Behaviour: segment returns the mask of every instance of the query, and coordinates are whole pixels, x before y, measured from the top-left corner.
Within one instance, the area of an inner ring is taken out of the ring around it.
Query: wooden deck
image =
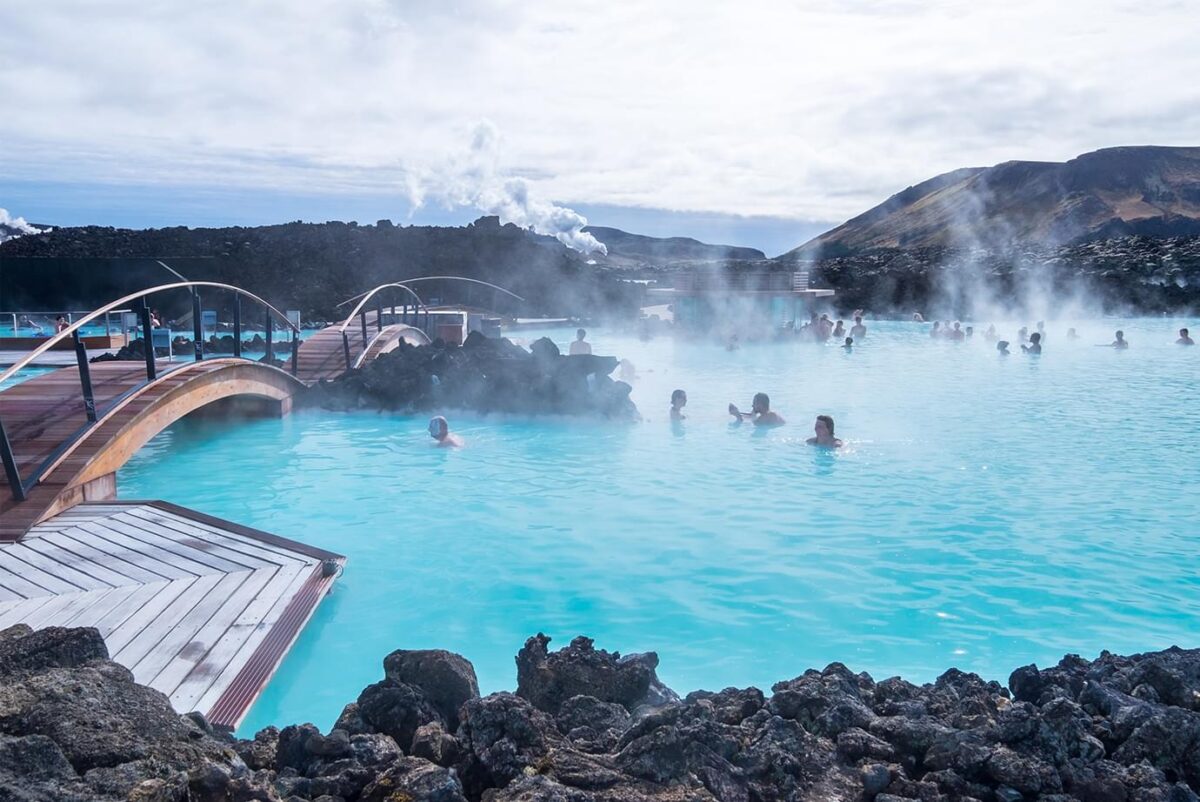
[[[330,569],[344,565],[344,557],[161,502],[113,502],[79,505],[34,527],[19,543],[0,545],[0,629],[22,622],[36,629],[49,626],[95,626],[104,638],[112,658],[131,670],[138,682],[163,691],[180,713],[200,709],[214,724],[235,727],[258,696],[335,578]]]

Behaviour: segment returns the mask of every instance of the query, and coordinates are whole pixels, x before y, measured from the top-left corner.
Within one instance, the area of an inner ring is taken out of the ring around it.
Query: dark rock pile
[[[1093,663],[1072,655],[1045,671],[1029,665],[1014,672],[1007,687],[951,668],[934,683],[916,686],[897,677],[877,682],[838,663],[775,685],[769,697],[755,688],[694,692],[681,700],[657,680],[655,654],[619,656],[580,638],[556,653],[545,636],[531,637],[517,657],[518,692],[480,696],[472,665],[445,651],[396,651],[384,659],[384,679],[364,689],[327,734],[308,724],[266,728],[247,741],[214,733],[199,714],[176,715],[161,694],[134,684],[126,670],[109,661],[96,631],[15,627],[0,633],[0,800],[312,800],[322,802],[528,802],[553,799],[560,802],[841,800],[978,802],[1195,802],[1200,784],[1200,651],[1176,649],[1127,657],[1105,653]]]
[[[591,415],[622,420],[637,420],[639,412],[629,397],[631,385],[608,377],[620,364],[615,357],[588,355],[563,356],[548,337],[534,342],[528,351],[506,339],[489,338],[473,331],[461,347],[438,342],[416,347],[403,342],[394,351],[386,353],[340,379],[315,386],[306,402],[331,409],[369,408],[408,411],[451,409],[527,414]]]

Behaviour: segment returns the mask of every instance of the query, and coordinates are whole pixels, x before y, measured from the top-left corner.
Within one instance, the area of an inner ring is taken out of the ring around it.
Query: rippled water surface
[[[1054,661],[1062,654],[1196,645],[1200,626],[1200,496],[1194,488],[1200,461],[1200,349],[1173,346],[1174,331],[1187,320],[1077,322],[1083,339],[1069,343],[1055,323],[1042,357],[998,357],[989,344],[933,342],[913,323],[878,323],[855,351],[798,344],[748,346],[731,353],[711,345],[593,334],[595,351],[630,358],[639,372],[632,393],[647,421],[626,425],[557,420],[498,419],[447,413],[468,446],[454,451],[431,448],[423,417],[309,412],[248,423],[181,422],[151,443],[119,475],[125,498],[162,498],[345,554],[348,567],[242,728],[309,719],[326,728],[363,686],[381,677],[381,657],[394,648],[439,647],[461,652],[474,662],[484,692],[515,687],[514,654],[539,629],[561,644],[583,632],[611,650],[659,652],[661,677],[679,690],[769,684],[836,660],[877,675],[930,680],[951,664],[1002,680],[1018,664]],[[766,390],[789,424],[772,432],[731,425],[725,407]],[[804,446],[816,413],[832,414],[848,448],[832,453]],[[672,426],[665,412],[675,386],[689,392],[688,421]],[[1096,347],[1120,324],[1133,345],[1126,353]]]

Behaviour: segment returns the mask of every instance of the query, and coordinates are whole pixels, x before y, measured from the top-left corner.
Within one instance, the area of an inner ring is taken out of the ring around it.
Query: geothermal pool
[[[731,354],[719,346],[592,333],[595,352],[629,358],[639,371],[632,394],[647,421],[634,425],[556,420],[494,419],[447,413],[468,446],[456,452],[431,448],[423,416],[302,412],[285,419],[234,423],[186,420],[160,435],[119,473],[123,498],[161,498],[343,553],[347,568],[241,729],[309,720],[326,729],[363,686],[382,677],[381,658],[394,648],[447,648],[473,660],[484,692],[515,688],[514,656],[528,635],[544,630],[559,647],[581,632],[609,650],[659,652],[661,678],[678,690],[769,684],[836,660],[877,675],[929,681],[950,665],[1002,680],[1019,664],[1055,662],[1064,652],[1136,651],[1196,643],[1200,625],[1200,496],[1194,485],[1200,462],[1200,349],[1174,346],[1175,330],[1190,321],[1162,319],[1051,323],[1044,355],[999,357],[987,342],[933,342],[916,323],[877,323],[854,353],[806,344],[749,345]],[[762,389],[789,423],[771,432],[730,425],[726,404],[744,405]],[[805,446],[816,413],[831,413],[848,448],[834,454]],[[665,414],[674,387],[688,390],[688,421],[674,427]],[[1131,350],[1096,348],[1123,327]],[[1067,325],[1078,327],[1083,339],[1067,342]],[[1018,323],[998,329],[1014,342]],[[571,332],[555,331],[552,336],[564,347]]]

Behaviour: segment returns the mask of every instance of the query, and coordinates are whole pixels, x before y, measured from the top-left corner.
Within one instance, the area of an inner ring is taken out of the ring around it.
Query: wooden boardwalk
[[[20,542],[0,546],[0,629],[22,622],[36,629],[49,626],[94,626],[100,631],[114,660],[130,669],[138,682],[163,691],[180,713],[199,709],[214,723],[235,728],[263,688],[331,585],[344,557],[161,502],[112,502],[80,505],[34,527]]]
[[[299,349],[299,357],[296,375],[304,384],[313,385],[322,380],[336,379],[347,371],[344,345],[340,324],[323,329],[302,342]],[[401,324],[385,325],[380,332],[376,323],[376,312],[367,313],[367,329],[366,350],[364,355],[364,342],[361,325],[351,325],[346,331],[352,364],[359,365],[372,360],[381,354],[394,349],[401,340],[413,345],[427,344],[430,340],[421,329]]]

